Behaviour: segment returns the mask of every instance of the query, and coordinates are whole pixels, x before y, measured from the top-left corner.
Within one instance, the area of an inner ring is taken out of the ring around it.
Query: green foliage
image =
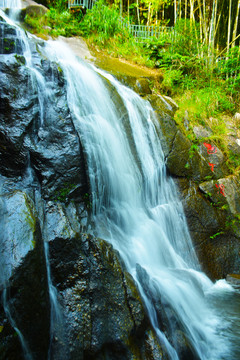
[[[232,168],[239,168],[240,166],[240,159],[239,155],[237,155],[233,153],[231,152],[233,151],[229,151],[228,154],[228,159],[227,164],[230,168],[234,167]]]
[[[239,232],[240,224],[240,214],[235,214],[231,216],[228,216],[228,217],[225,224],[226,228],[226,229],[230,229],[234,231],[235,232]]]
[[[68,6],[68,0],[42,0],[40,1],[36,1],[50,8],[54,8],[61,12],[66,10]]]
[[[164,73],[164,77],[163,81],[161,85],[161,88],[164,92],[168,94],[172,94],[174,89],[175,88],[176,88],[181,84],[183,77],[181,70],[175,69],[171,70],[166,70]]]
[[[240,90],[240,54],[239,47],[235,46],[235,47],[231,48],[227,54],[222,58],[220,58],[217,64],[217,68],[216,71],[217,75],[220,75],[222,79],[227,80],[225,81],[226,91],[228,92],[233,96],[239,95],[238,94]]]
[[[102,39],[107,40],[112,37],[116,34],[121,32],[122,29],[119,17],[119,13],[114,5],[110,7],[111,6],[106,6],[105,0],[98,0],[94,5],[92,9],[87,11],[87,13],[80,25],[84,35],[88,36],[93,33],[98,34],[98,37]]]
[[[55,8],[51,7],[49,11],[43,16],[32,16],[26,15],[24,20],[32,32],[36,33],[43,37],[49,35],[53,37],[57,37],[58,35],[69,37],[67,36],[81,35],[82,33],[80,26],[80,22],[83,16],[81,11],[75,12],[70,12],[66,10],[60,11],[61,8],[59,4],[59,8]]]
[[[173,42],[172,49],[172,53],[177,53],[183,56],[189,56],[189,57],[197,55],[199,50],[199,45],[200,43],[198,34],[199,34],[198,24],[197,23],[193,24],[191,24],[189,20],[181,19],[179,20],[178,20],[175,26],[175,38]]]
[[[89,193],[85,193],[83,197],[83,200],[87,208],[87,209],[91,209],[92,207],[91,195]]]
[[[235,76],[239,74],[240,74],[240,54],[239,47],[234,46],[236,47],[231,48],[224,58],[220,59],[220,61],[218,61],[218,68],[222,77],[225,78],[227,78],[229,76]]]
[[[193,143],[191,146],[190,150],[189,151],[189,158],[191,159],[194,155],[195,152],[198,152],[199,148],[198,145],[197,145]]]
[[[210,236],[210,239],[214,239],[219,236],[225,233],[222,231],[219,232],[215,233],[214,235]]]
[[[177,121],[180,122],[184,117],[186,109],[189,115],[189,119],[193,125],[197,125],[203,120],[205,125],[207,119],[218,116],[222,113],[228,113],[233,114],[235,110],[235,106],[232,102],[230,97],[224,92],[222,86],[216,85],[217,86],[208,87],[201,89],[196,88],[194,91],[185,91],[181,98],[180,109],[177,111],[176,116]],[[220,134],[226,134],[226,127],[223,121],[214,121],[209,124],[212,129]]]
[[[67,198],[69,194],[76,186],[77,185],[73,184],[65,183],[63,187],[54,194],[53,199],[53,200],[62,202],[66,202]]]

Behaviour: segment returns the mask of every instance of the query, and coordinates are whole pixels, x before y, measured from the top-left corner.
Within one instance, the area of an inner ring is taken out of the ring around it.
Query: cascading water
[[[19,12],[19,11],[22,7],[21,0],[0,0],[0,9],[5,9],[3,8],[9,9],[9,15],[12,19],[16,20],[18,16]]]
[[[132,91],[118,83],[113,77],[78,60],[63,43],[50,41],[41,49],[49,59],[60,64],[68,84],[68,99],[75,125],[86,153],[92,193],[93,218],[96,235],[109,241],[120,253],[122,258],[138,285],[152,324],[160,341],[166,348],[170,359],[179,359],[178,345],[174,335],[176,329],[173,324],[167,335],[161,327],[157,307],[159,301],[177,316],[178,321],[194,351],[195,357],[203,360],[236,359],[229,351],[229,339],[221,335],[228,326],[206,302],[206,294],[211,297],[214,305],[214,295],[220,291],[200,270],[188,231],[183,211],[173,180],[167,176],[160,142],[157,133],[158,124],[151,106]],[[45,84],[41,74],[32,66],[30,50],[25,35],[20,35],[25,45],[25,56],[27,65],[31,71],[32,81],[36,83],[41,113],[39,126],[44,126],[44,102],[51,101],[50,95],[43,91]],[[46,245],[45,254],[47,260],[49,289],[52,305],[53,322],[60,317],[57,306],[55,289],[52,284],[48,258],[48,250]],[[121,113],[111,98],[109,90],[112,86],[118,94]],[[3,1],[2,7],[12,7],[13,1]],[[20,332],[18,334],[24,349],[25,343]],[[11,321],[11,314],[6,303],[6,312]],[[26,356],[32,357],[25,351]],[[19,7],[17,0],[15,6]],[[224,285],[225,292],[228,287]]]
[[[111,76],[99,70],[100,76],[88,66],[76,59],[64,45],[58,42],[49,42],[44,51],[53,61],[57,61],[63,69],[68,85],[68,101],[88,159],[88,168],[92,191],[93,215],[97,235],[109,241],[120,253],[128,269],[138,284],[153,326],[160,340],[164,344],[171,359],[179,359],[173,328],[170,341],[161,330],[157,315],[156,304],[159,299],[174,311],[197,357],[208,360],[225,358],[228,344],[217,333],[221,322],[208,307],[203,294],[213,286],[212,282],[201,272],[192,246],[181,204],[178,199],[174,181],[166,175],[164,160],[156,129],[158,125],[150,105],[131,90],[121,85]],[[106,78],[117,91],[125,109],[125,114],[119,113],[101,77]],[[148,289],[143,277],[147,278]]]

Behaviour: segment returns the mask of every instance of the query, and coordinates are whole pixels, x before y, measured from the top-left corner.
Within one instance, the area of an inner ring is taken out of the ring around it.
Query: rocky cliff
[[[178,185],[180,196],[182,200],[189,228],[196,250],[204,271],[213,279],[225,278],[230,273],[238,273],[240,262],[240,216],[240,177],[238,173],[232,174],[226,165],[227,159],[222,152],[212,141],[209,133],[206,137],[207,129],[201,128],[194,129],[199,135],[199,141],[200,145],[195,145],[181,130],[177,125],[173,118],[174,106],[173,104],[172,113],[167,112],[162,105],[164,101],[157,96],[151,96],[149,98],[158,116],[160,125],[163,147],[165,155],[167,168],[169,172],[175,179]],[[240,148],[235,140],[237,152]],[[233,142],[230,137],[229,142]]]

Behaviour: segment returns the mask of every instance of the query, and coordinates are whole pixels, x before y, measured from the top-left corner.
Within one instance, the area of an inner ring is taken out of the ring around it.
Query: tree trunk
[[[227,43],[227,52],[229,52],[230,41],[231,29],[231,16],[232,4],[232,0],[229,0],[229,11],[228,24],[228,28]]]
[[[137,6],[136,10],[137,8],[137,13],[138,25],[140,25],[140,19],[139,6],[139,0],[137,0]]]
[[[123,13],[123,0],[120,0],[120,17],[122,17]]]
[[[149,26],[150,25],[151,11],[151,3],[150,1],[148,8],[147,24]]]
[[[182,17],[182,0],[179,0],[178,7],[179,19],[183,18]]]
[[[200,37],[201,47],[203,47],[205,34],[204,28],[203,17],[201,6],[200,0],[198,0],[199,14],[200,31]],[[201,52],[201,57],[203,57],[203,52]]]
[[[176,0],[174,0],[174,26],[176,24],[177,18],[177,4]]]
[[[209,49],[213,50],[212,49],[214,48],[214,43],[216,32],[216,24],[217,10],[218,0],[213,0],[213,4],[212,13],[210,24],[209,44]]]
[[[195,19],[194,16],[194,0],[190,0],[190,24],[194,23]]]
[[[239,15],[240,4],[240,0],[238,0],[237,10],[234,24],[233,34],[233,38],[232,47],[236,46],[235,45],[235,42],[237,34],[238,21]]]

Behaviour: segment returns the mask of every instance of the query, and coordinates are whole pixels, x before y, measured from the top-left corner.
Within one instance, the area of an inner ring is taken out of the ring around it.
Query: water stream
[[[57,61],[63,70],[68,84],[68,102],[73,114],[76,127],[87,155],[93,202],[93,217],[96,228],[96,235],[108,240],[120,253],[128,269],[138,284],[153,326],[161,341],[166,346],[170,359],[178,359],[177,345],[173,328],[170,341],[161,330],[155,305],[160,300],[176,313],[189,341],[200,359],[230,359],[228,338],[221,335],[228,326],[222,318],[218,317],[214,309],[208,304],[205,294],[215,286],[200,269],[191,241],[182,207],[173,180],[167,176],[160,142],[156,132],[157,122],[150,104],[142,99],[134,92],[122,85],[109,74],[91,67],[76,58],[63,43],[49,41],[44,50],[53,61]],[[118,108],[113,101],[103,78],[107,79],[118,93],[125,108],[124,113],[119,113]],[[231,287],[226,284],[224,291],[232,291]]]
[[[85,63],[74,56],[66,45],[57,41],[49,41],[40,49],[50,60],[58,63],[62,69],[67,82],[68,92],[68,100],[74,122],[86,154],[92,194],[92,218],[95,225],[95,234],[111,243],[119,252],[127,268],[137,283],[151,322],[161,343],[166,347],[170,359],[179,359],[177,340],[175,336],[175,328],[169,329],[168,337],[161,327],[158,314],[157,304],[160,300],[172,313],[177,314],[177,319],[197,357],[202,360],[238,360],[240,353],[237,336],[233,334],[233,328],[239,333],[235,311],[226,314],[223,310],[229,299],[238,299],[234,306],[239,306],[239,297],[234,289],[223,281],[213,284],[201,270],[189,234],[182,206],[179,200],[174,182],[166,173],[164,158],[157,132],[158,123],[150,104],[131,90],[121,84],[110,75]],[[44,126],[44,102],[49,100],[48,95],[43,91],[44,85],[42,75],[31,65],[31,53],[24,37],[26,62],[32,72],[32,79],[37,85],[42,113],[40,126]],[[52,285],[48,261],[48,250],[46,245],[46,255],[48,270],[49,286],[52,303],[53,322],[59,318],[55,289]],[[118,94],[116,103],[113,99],[112,93]],[[12,1],[3,1],[5,5]]]

